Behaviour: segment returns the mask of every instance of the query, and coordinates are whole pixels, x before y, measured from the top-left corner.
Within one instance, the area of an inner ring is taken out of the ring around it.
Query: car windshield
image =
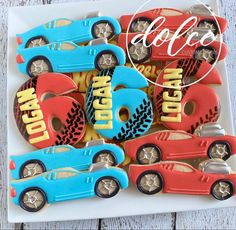
[[[191,135],[183,132],[173,132],[172,134],[171,132],[168,138],[168,140],[180,140],[191,139],[192,137]]]
[[[75,176],[80,172],[72,168],[62,168],[64,169],[60,169],[49,172],[44,174],[44,177],[49,180],[53,180],[67,178]]]
[[[60,49],[63,50],[73,50],[77,48],[77,45],[71,43],[65,42],[61,44]]]
[[[45,26],[47,29],[51,29],[53,28],[66,26],[71,24],[73,21],[69,19],[57,19],[52,21],[51,21],[45,24]]]
[[[179,164],[175,164],[174,168],[173,169],[173,170],[181,172],[193,172],[193,170],[190,166]]]
[[[60,19],[56,20],[56,27],[59,27],[66,26],[72,23],[72,20],[66,19]]]
[[[56,172],[56,179],[60,179],[72,177],[78,174],[76,173],[78,172],[68,171],[62,171],[60,172]]]
[[[68,146],[59,146],[54,148],[54,153],[63,153],[71,151],[71,148]]]
[[[178,16],[183,15],[183,12],[173,9],[169,9],[165,8],[164,10],[163,8],[160,14],[162,16]]]

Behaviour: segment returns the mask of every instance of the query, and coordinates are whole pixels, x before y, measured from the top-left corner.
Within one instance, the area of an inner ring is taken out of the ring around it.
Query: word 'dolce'
[[[199,33],[198,32],[193,30],[193,29],[198,22],[197,17],[194,16],[190,17],[180,25],[180,26],[174,33],[170,31],[170,30],[166,28],[161,30],[160,29],[165,22],[165,17],[160,16],[155,19],[149,26],[146,31],[142,34],[138,34],[134,36],[131,42],[134,46],[138,43],[142,42],[145,47],[155,46],[158,47],[162,46],[162,44],[168,41],[169,43],[167,52],[169,56],[175,56],[180,52],[187,46],[194,46],[199,43],[203,46],[208,46],[217,39],[216,38],[216,37],[212,31],[206,29],[206,33],[202,36],[200,40],[198,39],[199,35]],[[186,40],[186,43],[179,47],[179,49],[175,52],[173,52],[173,48],[174,44],[178,41],[178,39],[186,35],[187,34],[188,34],[188,36]],[[150,43],[147,42],[147,38],[151,33],[155,33],[155,39]],[[183,29],[187,26],[185,25],[189,25],[187,29]]]

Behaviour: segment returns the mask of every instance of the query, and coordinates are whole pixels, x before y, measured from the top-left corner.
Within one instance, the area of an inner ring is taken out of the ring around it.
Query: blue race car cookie
[[[66,18],[62,18],[56,19],[45,24],[34,28],[22,34],[17,34],[17,42],[19,48],[31,48],[44,45],[55,42],[70,41],[77,43],[81,43],[89,41],[98,38],[107,38],[109,41],[113,36],[121,33],[121,28],[119,22],[115,19],[111,17],[104,16],[100,16],[97,14],[89,14],[85,19],[77,20],[71,20]]]
[[[57,202],[86,198],[97,196],[103,198],[110,198],[116,195],[120,189],[126,189],[128,186],[128,177],[126,172],[120,168],[112,167],[108,167],[106,163],[101,162],[91,165],[89,169],[82,171],[70,168],[59,169],[44,173],[31,178],[13,181],[11,183],[11,189],[10,193],[14,203],[23,209],[29,212],[36,212],[42,209],[47,203],[49,204]]]
[[[78,149],[73,147],[69,145],[63,145],[55,146],[38,150],[25,154],[17,156],[10,156],[10,171],[12,179],[18,179],[32,177],[42,173],[48,171],[59,168],[72,167],[78,170],[86,169],[93,163],[102,162],[106,162],[108,165],[113,166],[120,164],[124,161],[125,157],[124,152],[121,148],[114,144],[105,143],[103,139],[87,142],[85,148]]]
[[[119,65],[124,65],[126,60],[124,51],[119,47],[112,44],[107,44],[107,39],[95,39],[86,46],[79,46],[72,42],[58,42],[43,46],[30,49],[18,49],[17,51],[18,53],[16,59],[18,66],[19,71],[32,77],[45,73],[50,72],[66,73],[87,71],[96,69],[101,70],[105,69]]]

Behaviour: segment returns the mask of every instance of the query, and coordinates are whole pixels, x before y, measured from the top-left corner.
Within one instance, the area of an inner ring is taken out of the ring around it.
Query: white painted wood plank
[[[46,3],[43,4],[50,4],[65,3],[73,2],[88,1],[97,1],[95,0],[42,0]]]
[[[234,208],[223,208],[225,209],[220,209],[201,211],[189,212],[185,212],[177,213],[176,220],[176,229],[190,229],[188,230],[195,229],[199,229],[197,230],[204,229],[235,229],[236,227],[236,222],[235,218],[236,214],[236,209]]]
[[[142,229],[146,229],[150,230],[159,229],[174,229],[175,223],[175,214],[159,214],[157,215],[147,215],[143,216],[123,217],[118,218],[102,219],[101,222],[101,229],[104,230],[114,229],[118,230],[119,229],[123,230],[124,229],[137,229],[135,230]]]
[[[209,210],[190,212],[185,212],[177,213],[176,218],[176,229],[236,229],[236,208],[223,208],[225,209]],[[228,75],[230,86],[231,98],[235,131],[236,129],[236,95],[235,91],[236,85],[236,80],[235,76],[236,70],[236,66],[235,62],[236,52],[235,44],[236,40],[236,20],[236,0],[219,0],[221,16],[226,17],[229,22],[229,27],[224,37],[224,39],[227,44],[229,48],[229,54],[226,60],[227,66]],[[232,203],[236,200],[232,199]]]
[[[43,230],[46,229],[65,229],[76,230],[83,229],[90,230],[94,230],[98,229],[98,224],[99,224],[98,220],[82,220],[80,221],[72,221],[58,222],[54,222],[36,223],[30,223],[22,224],[22,229]],[[79,210],[77,211],[81,211],[83,210]]]
[[[227,19],[229,23],[229,26],[227,31],[224,36],[224,39],[229,49],[229,54],[227,58],[226,57],[226,62],[228,74],[230,90],[231,94],[230,93],[231,98],[232,108],[234,122],[235,134],[236,132],[236,90],[235,92],[236,84],[236,79],[235,75],[236,71],[236,60],[235,62],[236,54],[236,1],[234,0],[219,0],[220,9],[221,15]]]

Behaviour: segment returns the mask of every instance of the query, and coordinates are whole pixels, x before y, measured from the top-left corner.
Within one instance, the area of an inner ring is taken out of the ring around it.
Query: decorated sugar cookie
[[[211,15],[209,10],[204,5],[198,4],[199,5],[194,5],[187,11],[182,11],[178,9],[168,8],[157,8],[134,14],[136,15],[122,15],[120,18],[120,23],[123,31],[125,32],[128,30],[131,32],[136,33],[145,32],[152,22],[154,27],[163,30],[167,28],[173,31],[178,30],[182,23],[183,23],[191,17],[193,16],[197,19],[189,22],[185,24],[184,29],[188,29],[190,26],[195,27],[206,29],[210,29],[214,34],[223,33],[227,30],[227,24],[228,24],[226,19],[219,16],[215,16]],[[160,17],[165,19],[164,23],[160,23],[163,21],[159,19]],[[220,29],[218,26],[219,23]]]
[[[11,156],[10,165],[10,169],[11,175],[13,179],[21,179],[35,176],[44,172],[59,168],[72,167],[78,170],[82,170],[87,168],[93,163],[102,162],[106,162],[110,166],[114,166],[120,164],[124,161],[125,157],[124,152],[121,148],[114,144],[105,143],[103,139],[99,139],[87,142],[83,148],[78,149],[72,146],[68,145],[61,145],[45,148],[21,155],[17,156]],[[85,153],[89,152],[89,154]]]
[[[202,42],[193,36],[190,42],[188,37],[179,36],[173,40],[174,34],[169,34],[170,38],[166,38],[167,35],[160,36],[160,35],[161,31],[156,31],[146,36],[145,34],[140,39],[140,34],[131,33],[129,34],[123,33],[119,35],[118,45],[124,49],[128,55],[129,58],[135,63],[142,63],[148,61],[168,61],[180,59],[185,58],[195,58],[199,60],[204,60],[212,64],[219,60],[223,60],[227,56],[228,50],[226,44],[220,42],[216,40],[207,43],[210,45],[206,45],[207,42]],[[160,37],[159,40],[156,39]]]
[[[98,133],[107,138],[120,141],[135,138],[145,133],[151,126],[153,119],[153,112],[151,103],[146,93],[139,89],[149,86],[147,80],[137,71],[131,68],[118,66],[118,67],[106,70],[107,71],[101,71],[98,76],[94,77],[88,90],[86,101],[86,112],[88,120],[93,127]]]
[[[84,170],[77,170],[69,167],[65,168],[56,169],[31,178],[14,181],[11,181],[11,189],[10,193],[14,204],[19,206],[26,211],[31,212],[38,212],[48,204],[52,204],[58,202],[92,197],[96,196],[102,198],[110,198],[114,196],[122,189],[127,189],[129,181],[127,174],[124,170],[116,167],[109,167],[104,161],[91,165]]]
[[[185,59],[173,62],[164,69],[159,76],[156,82],[160,86],[156,85],[154,91],[154,103],[158,118],[168,129],[183,130],[192,133],[199,125],[210,122],[216,122],[220,115],[220,100],[214,89],[206,85],[211,84],[215,84],[220,85],[222,81],[218,71],[214,67],[211,71],[212,66],[208,62],[192,59]],[[196,80],[200,80],[201,81],[195,84]],[[208,75],[202,79],[201,78],[208,73]],[[160,87],[162,86],[167,87],[166,88]]]
[[[114,35],[119,34],[121,30],[119,22],[114,18],[106,16],[101,16],[98,14],[89,14],[85,19],[77,20],[73,20],[65,18],[59,18],[34,28],[22,34],[17,34],[17,41],[19,48],[32,48],[59,41],[72,41],[76,43],[81,43],[89,41],[93,39],[100,38],[104,38],[111,39]]]
[[[38,148],[42,148],[54,145],[68,144],[73,145],[79,141],[80,141],[84,134],[85,130],[85,117],[84,112],[78,101],[70,97],[61,95],[74,91],[77,88],[74,82],[67,76],[61,74],[47,73],[31,79],[22,85],[16,94],[14,105],[14,114],[18,128],[23,137],[31,144]]]
[[[226,162],[220,159],[210,159],[200,163],[199,168],[197,169],[187,163],[174,161],[162,162],[150,165],[130,165],[129,170],[129,178],[131,182],[136,185],[138,190],[143,193],[149,195],[157,194],[161,192],[166,193],[193,195],[210,195],[214,198],[221,201],[228,199],[235,195],[236,174]]]
[[[70,76],[77,85],[78,87],[78,92],[82,93],[86,93],[91,81],[93,78],[94,77],[98,75],[99,71],[95,70],[91,70],[93,71],[80,72],[70,73],[65,74],[69,76]],[[150,80],[155,82],[157,77],[162,69],[166,64],[165,62],[156,62],[152,64],[147,63],[137,64],[135,66],[136,69],[147,78]],[[133,67],[134,66],[130,63],[126,62],[125,66],[129,67]],[[151,85],[150,84],[148,88],[145,88],[146,91],[149,91],[149,88],[154,87]]]
[[[232,156],[236,155],[236,137],[230,135],[226,135],[224,130],[219,124],[215,123],[208,123],[198,127],[193,134],[188,133],[180,130],[164,130],[152,133],[138,138],[133,140],[129,140],[125,142],[124,146],[126,154],[136,161],[140,164],[151,164],[156,163],[160,161],[196,159],[204,159],[206,158],[228,160]]]
[[[32,49],[17,49],[16,63],[17,62],[19,71],[24,74],[28,75],[31,77],[37,76],[40,74],[51,72],[66,73],[85,71],[92,70],[102,70],[113,67],[117,65],[124,65],[126,60],[124,51],[118,46],[107,43],[107,40],[103,39],[97,39],[89,42],[88,46],[80,46],[76,44],[71,41],[61,42],[57,42],[49,44],[44,46],[36,47]]]

